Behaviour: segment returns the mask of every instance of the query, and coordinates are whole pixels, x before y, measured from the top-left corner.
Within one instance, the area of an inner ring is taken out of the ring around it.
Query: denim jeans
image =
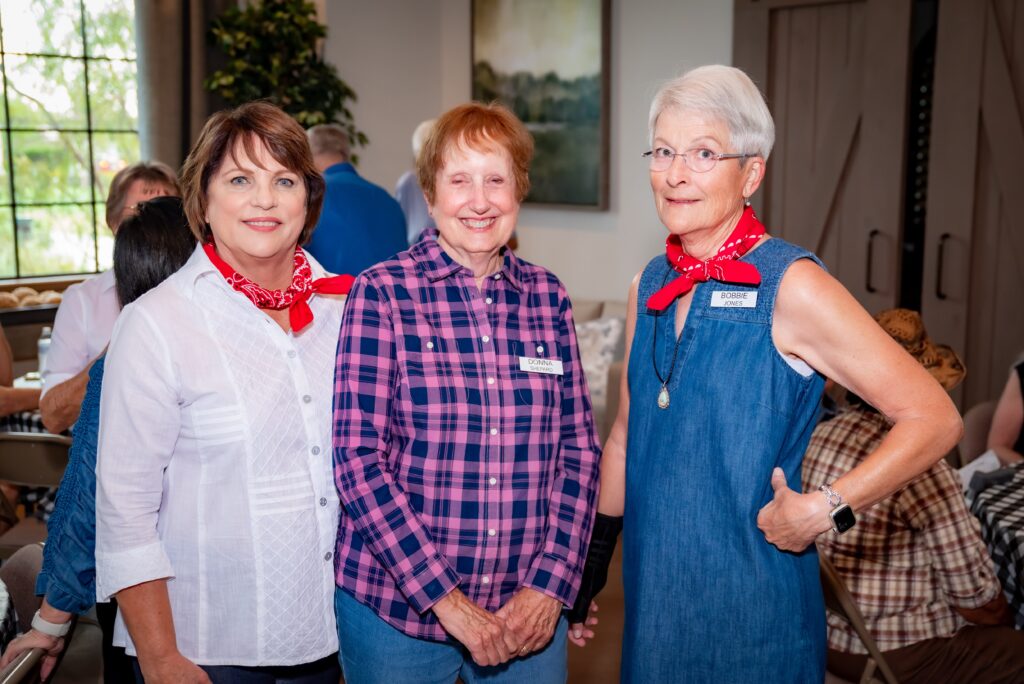
[[[467,684],[507,684],[527,682],[531,684],[564,684],[567,679],[567,622],[564,616],[560,618],[551,642],[542,650],[497,666],[479,666],[473,662],[467,650],[455,641],[435,642],[407,636],[382,620],[373,610],[359,602],[342,589],[335,589],[335,603],[340,645],[339,655],[347,684],[452,684],[459,676]]]

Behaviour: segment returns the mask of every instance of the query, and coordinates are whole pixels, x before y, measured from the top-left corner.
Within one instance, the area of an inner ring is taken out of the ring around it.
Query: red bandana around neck
[[[342,275],[313,279],[310,264],[301,248],[296,247],[293,264],[293,277],[291,285],[286,290],[271,290],[261,286],[237,272],[218,255],[213,241],[208,241],[202,247],[212,263],[224,277],[232,288],[246,296],[253,304],[262,309],[289,309],[289,323],[293,333],[297,333],[307,326],[313,319],[313,314],[307,300],[313,293],[336,294],[347,295],[355,278],[351,275]]]
[[[647,308],[662,312],[677,298],[688,293],[696,283],[713,279],[724,282],[751,285],[759,285],[761,281],[759,271],[751,264],[738,261],[765,233],[765,227],[757,218],[752,208],[747,205],[737,225],[717,253],[706,260],[699,260],[687,254],[683,249],[679,236],[671,235],[666,241],[666,256],[672,268],[683,275],[650,296],[646,303]]]

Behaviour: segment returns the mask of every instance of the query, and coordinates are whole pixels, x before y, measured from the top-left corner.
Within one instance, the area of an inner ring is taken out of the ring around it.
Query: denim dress
[[[767,542],[755,523],[759,510],[774,497],[770,481],[774,466],[782,467],[790,487],[800,492],[801,461],[816,421],[824,378],[806,367],[800,371],[779,354],[772,340],[772,319],[779,283],[790,263],[814,255],[777,238],[767,240],[742,259],[758,268],[763,282],[755,287],[710,281],[697,285],[679,343],[674,371],[667,385],[670,406],[660,409],[658,399],[662,385],[651,362],[655,359],[662,378],[667,377],[676,346],[675,303],[660,313],[645,308],[647,297],[678,276],[661,255],[647,265],[639,286],[639,307],[628,372],[630,393],[624,543],[625,627],[621,681],[641,683],[680,682],[820,682],[824,679],[826,639],[825,614],[814,545],[799,554],[780,551]]]

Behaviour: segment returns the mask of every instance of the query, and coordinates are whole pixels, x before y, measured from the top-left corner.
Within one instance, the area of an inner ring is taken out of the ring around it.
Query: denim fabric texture
[[[96,481],[95,473],[101,388],[106,355],[97,359],[89,371],[89,380],[79,416],[74,428],[68,463],[59,487],[54,510],[47,524],[47,539],[44,548],[42,569],[37,578],[36,593],[45,596],[51,606],[67,612],[81,614],[87,612],[95,603],[95,503]]]
[[[772,319],[778,286],[787,268],[796,260],[815,256],[780,239],[769,239],[742,259],[757,266],[763,280],[758,287],[710,281],[697,285],[679,342],[675,370],[668,384],[670,407],[661,410],[657,402],[661,384],[652,365],[652,352],[662,377],[667,375],[676,345],[676,302],[659,315],[643,306],[649,296],[674,277],[664,256],[655,257],[644,270],[639,289],[639,307],[628,372],[630,393],[623,567],[626,607],[621,682],[736,682],[821,683],[825,667],[825,617],[815,546],[801,553],[781,552],[766,541],[756,522],[758,511],[774,497],[770,481],[773,467],[782,467],[790,487],[800,492],[802,458],[817,417],[824,380],[819,374],[801,375],[779,354],[772,340]],[[757,291],[756,305],[749,308],[713,306],[713,292]],[[652,341],[657,316],[657,339]]]
[[[499,666],[488,667],[476,665],[465,648],[453,640],[439,642],[408,636],[385,622],[370,608],[362,604],[343,589],[336,588],[335,607],[341,648],[339,653],[346,684],[454,684],[458,676],[466,684],[565,684],[568,676],[567,651],[567,619],[560,616],[552,641],[543,649],[523,658],[516,658]]]

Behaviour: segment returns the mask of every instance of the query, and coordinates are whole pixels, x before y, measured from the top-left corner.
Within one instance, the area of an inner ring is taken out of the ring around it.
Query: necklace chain
[[[660,408],[668,408],[668,395],[667,386],[673,375],[677,359],[678,351],[682,338],[682,334],[677,334],[669,369],[667,377],[663,378],[659,370],[657,360],[658,330],[658,320],[664,314],[660,312],[654,316],[654,321],[652,339],[652,363],[655,374],[661,384],[661,389],[659,393],[658,402]],[[663,278],[661,287],[664,287],[671,272],[669,269]]]

